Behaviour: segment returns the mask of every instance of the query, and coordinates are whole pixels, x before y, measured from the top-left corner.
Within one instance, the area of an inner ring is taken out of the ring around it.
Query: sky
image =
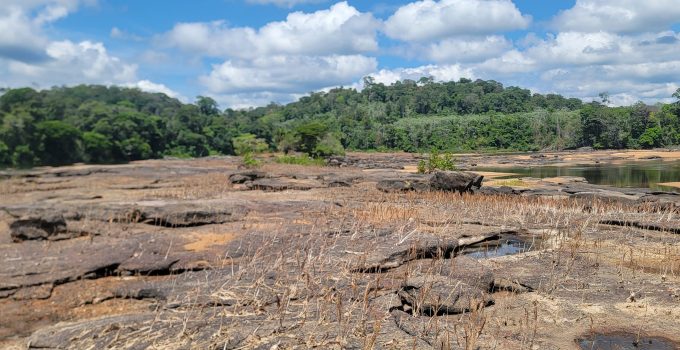
[[[309,93],[340,86],[361,89],[364,76],[372,76],[376,82],[390,84],[399,80],[429,76],[440,82],[463,78],[496,80],[507,86],[519,86],[540,93],[557,93],[590,101],[607,92],[613,105],[628,105],[640,100],[650,104],[673,101],[671,96],[680,86],[680,0],[426,0],[422,1],[230,0],[0,0],[0,88],[31,87],[38,89],[87,83],[135,87],[148,92],[162,92],[186,102],[193,102],[198,95],[212,97],[224,108],[240,108],[293,101]]]

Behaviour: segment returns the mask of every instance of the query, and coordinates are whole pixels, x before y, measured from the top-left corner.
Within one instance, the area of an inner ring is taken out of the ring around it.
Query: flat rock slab
[[[28,240],[56,240],[61,238],[66,232],[66,221],[62,215],[54,214],[48,214],[40,216],[38,215],[26,216],[14,221],[10,225],[10,233],[11,237],[14,242],[20,242]]]
[[[488,240],[499,239],[501,232],[495,232],[473,237],[444,236],[414,231],[408,233],[398,234],[390,233],[372,238],[368,237],[354,237],[353,241],[364,245],[363,253],[353,258],[351,270],[357,272],[382,272],[399,267],[410,261],[421,259],[452,258],[461,248]],[[347,246],[352,247],[352,241]]]
[[[287,178],[262,178],[246,183],[247,187],[252,190],[274,191],[295,190],[309,190],[315,188],[326,187],[316,180],[302,180]]]
[[[379,180],[375,187],[379,190],[385,192],[426,191],[432,190],[437,191],[457,192],[461,193],[474,191],[482,186],[483,176],[474,173],[457,171],[439,171],[429,175],[420,175],[414,174],[404,178],[389,178]]]

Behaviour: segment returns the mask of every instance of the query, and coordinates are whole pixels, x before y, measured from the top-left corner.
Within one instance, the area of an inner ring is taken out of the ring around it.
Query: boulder
[[[404,304],[409,305],[413,308],[415,314],[430,316],[448,314],[461,314],[475,309],[480,306],[486,306],[494,302],[486,291],[469,285],[463,281],[439,275],[420,275],[407,280],[402,289],[398,293]]]
[[[454,171],[440,171],[434,173],[430,179],[430,189],[435,190],[457,192],[461,193],[474,191],[472,190],[481,188],[483,176],[473,173]]]
[[[264,172],[255,170],[247,170],[230,175],[229,178],[230,183],[235,184],[240,184],[262,178],[263,178],[267,175]]]
[[[60,234],[66,232],[66,221],[62,215],[52,214],[46,214],[44,215],[38,215],[26,216],[10,224],[10,234],[14,242],[20,242],[30,240],[43,240],[54,239]]]
[[[378,182],[376,186],[378,190],[385,192],[402,192],[418,190],[423,191],[429,189],[429,185],[424,181],[420,181],[411,179],[383,179]]]

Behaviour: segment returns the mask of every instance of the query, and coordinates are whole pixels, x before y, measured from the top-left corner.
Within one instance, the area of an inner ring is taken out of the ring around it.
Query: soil
[[[452,192],[432,191],[432,176],[414,174],[411,170],[422,156],[402,153],[382,154],[353,153],[335,162],[336,167],[282,165],[269,162],[256,171],[242,169],[239,157],[217,157],[189,160],[150,160],[110,166],[85,165],[2,172],[0,180],[0,348],[229,349],[478,349],[579,349],[583,340],[607,334],[634,334],[648,340],[662,339],[664,346],[680,348],[680,195],[658,191],[590,185],[579,178],[523,179],[523,183],[494,179],[486,172],[481,188],[452,183]],[[480,166],[582,162],[611,162],[660,156],[664,159],[680,159],[680,151],[571,152],[537,155],[461,155],[458,159],[468,171]],[[468,175],[439,179],[468,179]],[[17,235],[31,229],[34,235]]]

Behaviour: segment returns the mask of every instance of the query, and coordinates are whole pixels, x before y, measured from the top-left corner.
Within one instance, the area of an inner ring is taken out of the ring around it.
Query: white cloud
[[[230,28],[220,21],[209,23],[179,23],[169,32],[162,36],[160,41],[163,45],[180,48],[188,53],[218,57],[254,58],[269,55],[287,54],[292,55],[309,55],[352,54],[378,50],[376,31],[380,23],[370,14],[360,12],[345,2],[340,2],[327,9],[312,13],[294,12],[288,15],[285,22],[272,22],[258,29],[247,27]]]
[[[409,68],[384,69],[369,75],[374,78],[376,83],[382,83],[388,85],[397,81],[408,79],[416,81],[422,77],[432,77],[436,81],[456,81],[462,78],[474,79],[475,75],[471,69],[462,67],[461,65],[456,64],[454,65],[429,65]]]
[[[304,93],[317,90],[329,86],[346,84],[356,80],[373,71],[377,68],[377,62],[375,58],[358,55],[308,56],[289,56],[282,55],[261,57],[251,60],[229,60],[219,65],[213,66],[212,72],[208,75],[200,77],[199,81],[213,94],[256,92],[279,93]]]
[[[602,31],[615,32],[645,32],[669,29],[671,25],[680,23],[680,5],[677,0],[619,0],[615,1],[607,0],[577,0],[575,6],[559,13],[553,20],[553,26],[560,30],[590,32]]]
[[[503,36],[493,35],[492,36],[480,37],[452,38],[427,45],[421,49],[416,48],[414,51],[420,54],[424,53],[426,57],[436,62],[478,62],[493,57],[501,55],[513,47],[512,43]]]
[[[134,83],[123,84],[123,86],[128,87],[137,88],[143,91],[154,93],[162,93],[170,97],[179,99],[184,102],[189,101],[186,97],[162,84],[155,83],[148,80],[141,80]]]
[[[118,84],[136,80],[136,74],[137,66],[133,64],[126,64],[116,57],[109,55],[103,44],[86,41],[75,43],[67,40],[49,43],[46,48],[46,54],[50,58],[43,62],[31,63],[16,61],[7,61],[5,75],[12,86],[38,85],[40,87],[49,87],[55,85],[71,85],[85,83]]]
[[[444,0],[438,1],[424,0],[407,4],[399,8],[385,23],[385,32],[390,37],[406,41],[427,41],[459,35],[484,34],[489,34],[503,31],[527,28],[531,20],[529,16],[524,16],[510,0]]]
[[[31,62],[42,60],[46,58],[44,50],[47,40],[42,34],[39,27],[18,7],[10,7],[0,11],[0,58]]]
[[[291,8],[297,5],[302,4],[307,4],[322,3],[328,0],[245,0],[249,3],[256,4],[272,4],[280,7],[284,7]]]

